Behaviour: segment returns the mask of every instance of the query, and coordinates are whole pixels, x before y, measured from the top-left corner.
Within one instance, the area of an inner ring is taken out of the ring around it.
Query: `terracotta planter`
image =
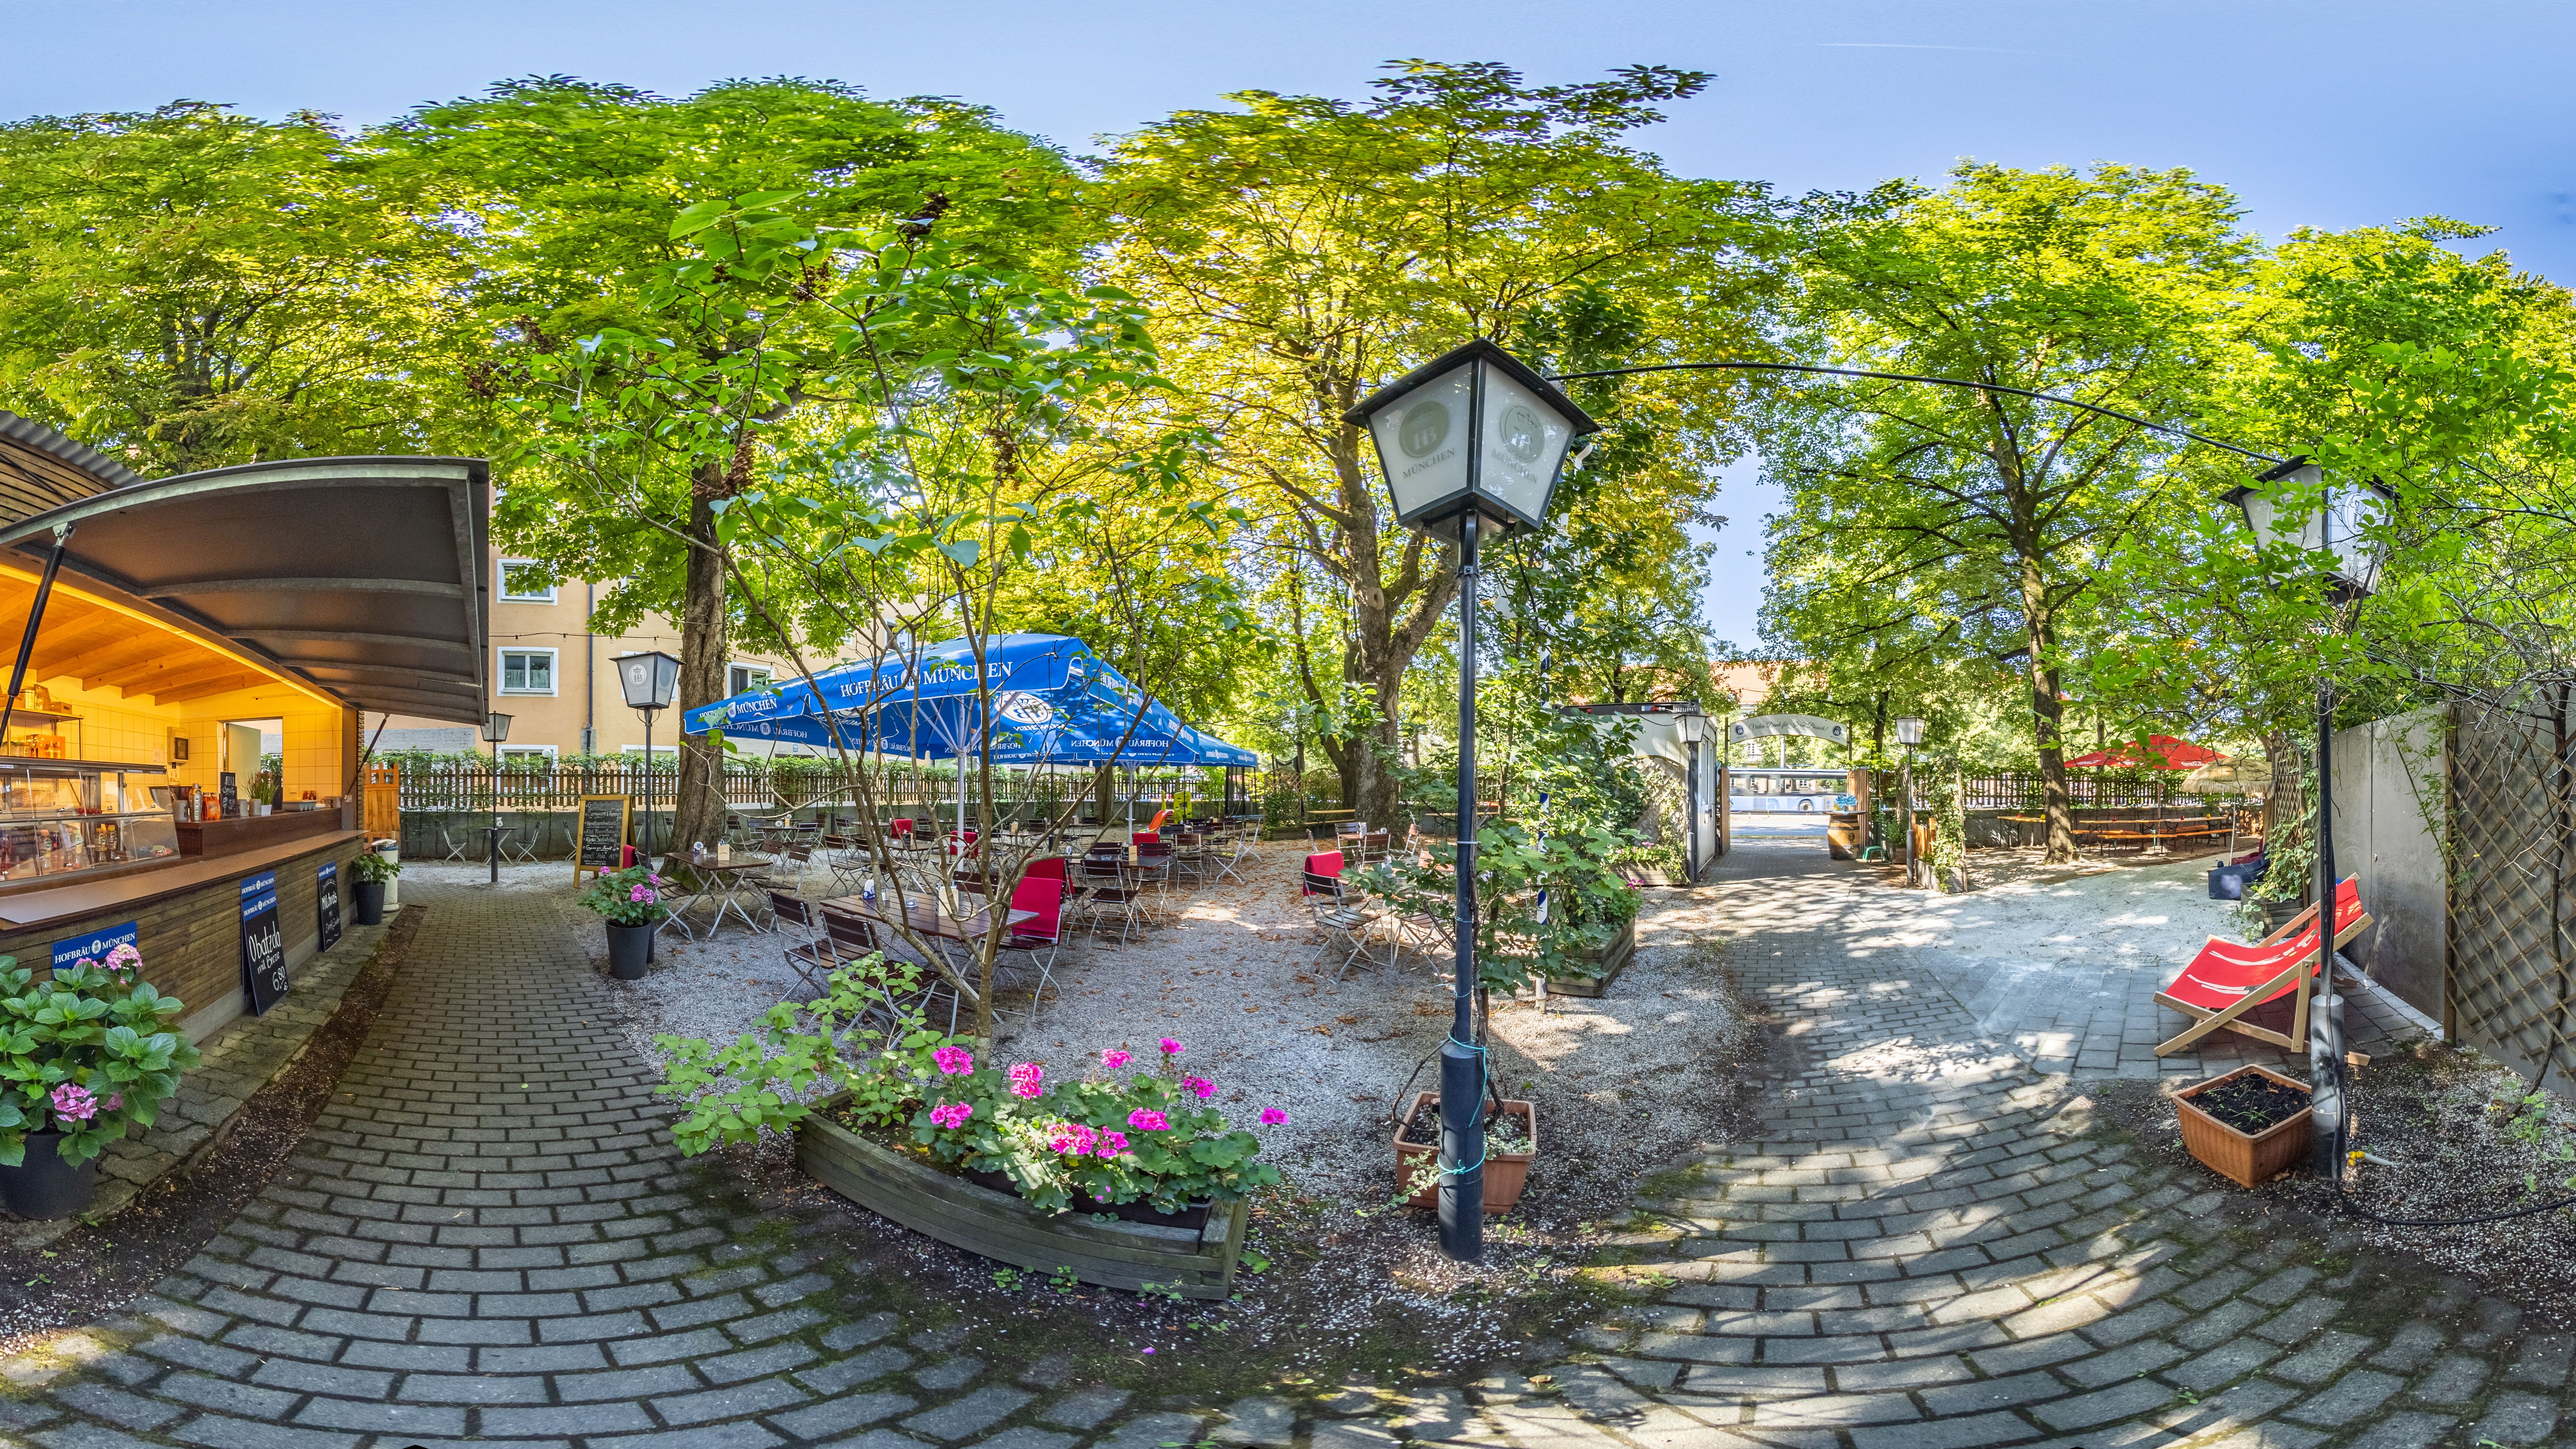
[[[1121,1220],[1103,1221],[1083,1211],[1047,1214],[1015,1195],[979,1185],[915,1157],[889,1149],[828,1119],[838,1096],[821,1103],[795,1130],[798,1165],[822,1185],[909,1229],[988,1258],[1046,1272],[1068,1272],[1082,1282],[1134,1291],[1153,1286],[1199,1301],[1226,1299],[1241,1253],[1248,1215],[1241,1199],[1211,1205],[1200,1228]]]
[[[2252,1136],[2212,1117],[2193,1102],[2194,1096],[2251,1073],[2304,1094],[2311,1093],[2310,1086],[2251,1063],[2183,1090],[2175,1099],[2183,1142],[2195,1160],[2248,1189],[2267,1182],[2309,1159],[2312,1149],[2312,1109],[2306,1108]]]
[[[1533,1105],[1526,1100],[1504,1099],[1502,1112],[1521,1117],[1528,1130],[1530,1150],[1521,1152],[1490,1152],[1483,1166],[1484,1213],[1490,1215],[1508,1212],[1521,1197],[1538,1146]],[[1436,1095],[1427,1091],[1417,1092],[1414,1102],[1394,1134],[1397,1182],[1407,1182],[1422,1164],[1436,1164],[1438,1147],[1406,1142],[1409,1127],[1436,1103]],[[1409,1205],[1425,1208],[1437,1207],[1439,1183],[1437,1178],[1410,1197]]]

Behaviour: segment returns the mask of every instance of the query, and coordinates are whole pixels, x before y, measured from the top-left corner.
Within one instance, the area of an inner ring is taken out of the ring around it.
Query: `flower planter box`
[[[1483,1166],[1482,1182],[1485,1214],[1507,1213],[1521,1197],[1538,1147],[1533,1104],[1525,1100],[1504,1099],[1501,1111],[1521,1117],[1528,1131],[1530,1150],[1519,1152],[1490,1152]],[[1412,1105],[1396,1129],[1393,1140],[1398,1185],[1408,1181],[1422,1164],[1437,1164],[1438,1147],[1405,1141],[1414,1122],[1437,1104],[1435,1093],[1418,1091]],[[1439,1184],[1437,1179],[1407,1199],[1412,1207],[1437,1208]]]
[[[1586,977],[1548,978],[1547,989],[1554,994],[1583,998],[1602,998],[1633,956],[1636,942],[1636,921],[1632,917],[1606,947],[1584,953],[1581,959],[1601,961],[1604,965],[1599,975]]]
[[[2195,1160],[2244,1187],[2255,1187],[2285,1173],[2308,1159],[2312,1150],[2313,1110],[2308,1107],[2252,1136],[2214,1117],[2194,1103],[2194,1097],[2252,1073],[2307,1096],[2310,1086],[2251,1063],[2183,1090],[2175,1099],[2183,1142]]]
[[[798,1165],[821,1184],[885,1217],[945,1243],[1013,1265],[1048,1272],[1068,1271],[1081,1282],[1132,1291],[1154,1286],[1194,1299],[1226,1299],[1242,1248],[1247,1215],[1243,1201],[1214,1204],[1202,1230],[1124,1221],[1102,1222],[1080,1212],[1048,1215],[1017,1196],[983,1187],[869,1140],[825,1116],[838,1097],[823,1103],[796,1128]]]

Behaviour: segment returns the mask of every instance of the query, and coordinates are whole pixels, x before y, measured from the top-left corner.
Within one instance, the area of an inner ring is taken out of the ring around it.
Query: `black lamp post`
[[[483,739],[493,747],[493,819],[487,835],[487,859],[490,883],[497,885],[500,843],[502,828],[499,796],[501,785],[501,759],[498,746],[506,739],[513,716],[497,712],[489,712],[483,728]]]
[[[2328,488],[2319,467],[2296,457],[2224,495],[2238,506],[2260,547],[2298,550],[2311,556],[2333,608],[2329,628],[2347,633],[2361,601],[2374,590],[2384,558],[2384,540],[2378,535],[2395,493],[2374,479],[2357,487]],[[2331,675],[2321,668],[2317,691],[2316,724],[2319,781],[2315,831],[2320,980],[2309,1033],[2309,1063],[2316,1125],[2314,1169],[2339,1182],[2350,1130],[2344,1084],[2343,1004],[2332,973],[2338,883],[2333,847],[2333,744],[2336,695]]]
[[[1383,386],[1344,415],[1344,422],[1367,427],[1386,478],[1398,523],[1459,544],[1460,665],[1454,1020],[1442,1052],[1439,1220],[1442,1250],[1455,1261],[1482,1258],[1485,1066],[1473,1019],[1476,984],[1476,792],[1474,764],[1478,556],[1481,533],[1540,528],[1573,440],[1600,427],[1547,380],[1481,337]]]
[[[1905,752],[1900,781],[1900,826],[1907,867],[1906,874],[1908,887],[1921,885],[1924,874],[1922,863],[1917,859],[1914,814],[1914,785],[1912,773],[1914,751],[1924,738],[1925,722],[1921,717],[1905,716],[1893,721],[1898,740]]]
[[[651,816],[655,795],[655,777],[651,741],[654,716],[674,701],[680,660],[663,652],[652,651],[621,657],[616,666],[625,703],[638,712],[643,721],[645,733],[644,766],[645,794],[641,857],[649,866],[651,859]]]

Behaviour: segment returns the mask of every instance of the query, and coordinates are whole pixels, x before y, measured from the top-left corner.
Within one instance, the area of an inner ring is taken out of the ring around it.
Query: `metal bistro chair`
[[[819,911],[826,935],[834,951],[853,964],[874,954],[893,960],[893,951],[869,920],[825,905]],[[899,999],[880,988],[879,994],[885,1005],[881,1012],[873,1009],[867,1014],[885,1029],[891,1029],[901,1009],[908,1004],[923,1003],[925,1020],[941,993],[949,998],[948,1033],[954,1036],[962,998],[936,969],[924,962],[925,984],[910,997]]]
[[[1025,876],[1013,891],[1009,908],[1036,912],[1036,918],[1016,925],[1001,944],[1001,950],[1023,956],[1035,973],[1028,1016],[1033,1025],[1040,1012],[1046,991],[1052,987],[1051,968],[1060,949],[1065,883],[1050,876]]]
[[[844,957],[822,929],[818,910],[796,895],[774,890],[766,892],[776,929],[786,934],[791,926],[802,928],[802,938],[784,948],[783,954],[787,962],[818,997],[828,992],[830,972],[858,958]]]
[[[1370,951],[1367,936],[1377,919],[1364,905],[1354,904],[1340,877],[1309,867],[1303,870],[1302,894],[1319,934],[1318,945],[1308,965],[1317,965],[1337,941],[1349,948],[1333,974],[1337,984],[1355,962]]]
[[[501,853],[505,862],[538,863],[538,848],[542,843],[547,824],[543,816],[532,820],[523,816],[520,822],[506,830],[502,837]]]
[[[444,851],[442,862],[472,862],[479,858],[475,851],[483,843],[480,831],[472,831],[460,838],[451,820],[442,820],[438,831],[440,848]]]
[[[1114,914],[1120,918],[1120,944],[1127,942],[1142,923],[1136,900],[1142,893],[1127,874],[1122,860],[1087,857],[1078,865],[1079,883],[1083,888],[1088,940],[1095,944],[1102,917]]]
[[[1222,835],[1210,858],[1217,868],[1215,879],[1221,881],[1229,878],[1239,883],[1249,883],[1240,868],[1248,868],[1248,863],[1257,858],[1253,832],[1236,827]]]

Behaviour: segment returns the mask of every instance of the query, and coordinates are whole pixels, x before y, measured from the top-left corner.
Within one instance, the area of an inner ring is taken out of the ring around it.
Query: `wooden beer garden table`
[[[989,927],[989,906],[960,922],[951,920],[933,901],[907,901],[900,923],[924,938],[964,945],[981,936]],[[893,929],[897,923],[878,902],[856,894],[825,899],[820,905]],[[1038,917],[1039,912],[1010,909],[1007,923],[1011,928]]]
[[[683,918],[686,911],[701,901],[714,900],[716,909],[705,927],[706,935],[711,939],[729,911],[755,932],[761,929],[743,902],[750,875],[775,863],[769,858],[739,856],[722,861],[711,858],[664,863],[666,870],[687,872],[695,878],[695,885],[688,887],[686,897],[673,907],[664,924],[678,923],[685,936],[699,940],[696,930]],[[756,904],[760,902],[760,886],[749,886],[749,898]]]

